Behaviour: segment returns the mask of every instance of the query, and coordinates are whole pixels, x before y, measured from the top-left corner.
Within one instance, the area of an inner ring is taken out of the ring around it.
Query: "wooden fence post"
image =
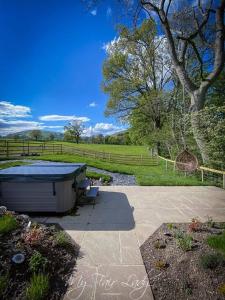
[[[201,181],[204,182],[204,170],[201,170]]]
[[[63,151],[62,145],[61,143],[61,155]]]
[[[225,190],[225,174],[223,174],[223,187]]]
[[[30,151],[29,142],[28,140],[28,157],[30,155]]]
[[[9,156],[9,141],[7,141],[6,144],[6,155],[8,159]]]

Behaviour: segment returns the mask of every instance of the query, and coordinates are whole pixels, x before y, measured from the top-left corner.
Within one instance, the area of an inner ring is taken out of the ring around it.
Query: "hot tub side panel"
[[[65,212],[73,208],[75,204],[76,200],[76,194],[73,183],[74,183],[74,179],[72,180],[65,181],[61,182],[57,182],[55,185],[56,201],[56,212]]]
[[[45,183],[19,182],[1,182],[1,198],[0,203],[5,206],[10,210],[21,212],[26,212],[24,211],[31,212],[52,212],[56,211],[57,203],[57,199],[53,192],[53,183],[49,182]]]

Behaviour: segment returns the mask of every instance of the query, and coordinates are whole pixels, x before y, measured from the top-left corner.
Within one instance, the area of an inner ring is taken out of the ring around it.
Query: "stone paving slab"
[[[74,274],[71,278],[71,283],[65,298],[67,300],[73,300],[78,299],[82,300],[121,299],[131,300],[144,299],[153,300],[139,248],[144,242],[163,222],[189,222],[193,217],[197,217],[202,221],[206,221],[209,215],[216,221],[225,221],[225,191],[215,187],[158,187],[120,186],[101,186],[99,197],[94,208],[90,205],[79,208],[77,216],[67,216],[60,218],[51,218],[43,219],[47,222],[58,222],[66,231],[80,246],[80,254]]]

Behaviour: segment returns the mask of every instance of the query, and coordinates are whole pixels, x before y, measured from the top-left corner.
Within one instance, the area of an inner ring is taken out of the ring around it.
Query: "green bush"
[[[7,274],[3,275],[0,276],[0,296],[1,296],[3,295],[5,290],[6,290],[9,278],[8,272]]]
[[[223,260],[224,259],[220,256],[222,255],[216,254],[205,254],[200,257],[200,262],[201,266],[205,269],[215,269]]]
[[[192,236],[187,234],[182,233],[184,234],[182,236],[180,235],[177,239],[176,237],[177,241],[178,247],[182,249],[184,251],[190,251],[192,249],[193,241]]]
[[[26,290],[26,299],[29,300],[42,300],[47,299],[46,297],[48,293],[49,287],[49,278],[47,275],[41,274],[33,274],[33,275],[28,286]]]
[[[39,271],[44,271],[48,262],[47,258],[46,258],[39,252],[35,250],[29,261],[29,269],[34,273],[41,272]]]
[[[101,178],[104,183],[109,183],[111,180],[112,179],[111,176],[104,174],[91,171],[88,171],[86,174],[87,177],[91,179],[94,179],[99,180]]]
[[[18,225],[16,218],[12,215],[2,215],[4,216],[0,217],[0,234],[3,234],[8,233],[16,228]]]
[[[218,290],[220,293],[221,294],[224,296],[225,296],[225,283],[223,283],[223,284],[219,286]]]
[[[225,232],[222,233],[224,234],[218,235],[209,236],[207,239],[207,244],[212,248],[224,254],[222,255],[225,255]]]
[[[70,245],[71,243],[69,238],[66,234],[66,233],[62,231],[58,231],[54,236],[56,243],[56,245],[64,247]]]

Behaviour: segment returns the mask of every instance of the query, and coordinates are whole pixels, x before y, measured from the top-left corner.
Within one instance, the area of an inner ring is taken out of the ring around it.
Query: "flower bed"
[[[155,300],[162,299],[168,300],[181,299],[206,300],[225,299],[225,223],[216,223],[211,220],[207,223],[201,223],[194,218],[190,224],[164,224],[151,236],[145,242],[141,247],[141,252]]]
[[[38,224],[30,221],[29,217],[24,215],[19,215],[6,211],[0,215],[0,299],[26,299],[30,300],[55,299],[59,299],[65,294],[67,287],[67,283],[70,276],[74,269],[79,250],[79,246],[72,241],[69,236],[62,231],[59,226]]]

